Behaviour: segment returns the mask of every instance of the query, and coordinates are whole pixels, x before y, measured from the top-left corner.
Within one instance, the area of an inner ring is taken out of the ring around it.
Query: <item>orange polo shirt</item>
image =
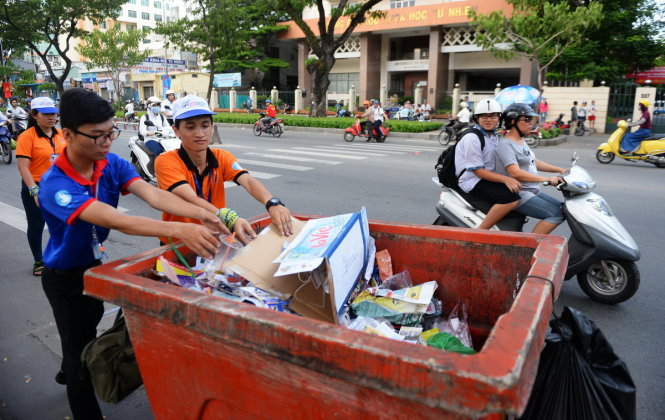
[[[43,175],[50,167],[58,156],[64,152],[66,142],[60,131],[54,128],[51,139],[36,125],[21,133],[17,140],[16,155],[17,158],[25,158],[30,160],[29,169],[35,182],[38,183]]]
[[[163,153],[158,156],[155,162],[155,171],[158,182],[159,188],[170,191],[183,184],[187,184],[196,192],[198,196],[205,199],[217,208],[226,207],[224,181],[232,181],[236,182],[237,178],[248,171],[242,168],[235,157],[231,152],[220,149],[207,149],[207,166],[201,175],[183,148],[179,149]],[[162,219],[166,221],[174,221],[201,224],[198,220],[178,216],[163,212]],[[168,238],[160,238],[164,243],[168,243]]]

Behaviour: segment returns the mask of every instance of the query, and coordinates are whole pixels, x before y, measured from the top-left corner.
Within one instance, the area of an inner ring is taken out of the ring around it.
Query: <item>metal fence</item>
[[[652,119],[652,133],[665,133],[665,85],[661,85],[657,87],[656,97],[654,104],[654,109]]]
[[[617,122],[622,119],[631,118],[633,114],[634,106],[636,85],[623,83],[624,84],[614,84],[610,85],[610,90],[608,106],[608,121],[606,127],[606,132],[611,132],[615,130],[617,126]]]
[[[278,91],[278,102],[276,105],[280,107],[287,103],[293,108],[295,100],[295,91]],[[219,90],[218,101],[218,107],[224,109],[228,109],[230,104],[230,97],[228,89]],[[234,108],[239,109],[243,109],[243,105],[249,97],[249,91],[236,91],[236,103]],[[271,91],[267,90],[257,90],[257,100],[258,104],[254,104],[255,107],[263,108],[266,99],[270,98]]]

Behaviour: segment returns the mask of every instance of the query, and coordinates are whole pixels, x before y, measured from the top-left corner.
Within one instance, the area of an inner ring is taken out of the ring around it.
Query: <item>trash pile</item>
[[[370,234],[364,207],[360,212],[306,221],[293,220],[295,236],[284,238],[271,225],[261,231],[257,237],[245,247],[232,236],[221,236],[222,245],[214,260],[208,261],[198,257],[194,266],[189,267],[183,257],[180,265],[159,256],[155,269],[156,274],[173,284],[193,290],[260,307],[339,324],[348,328],[400,341],[415,343],[464,354],[475,354],[468,325],[466,305],[459,301],[451,313],[444,317],[441,301],[434,296],[438,283],[433,280],[414,285],[408,270],[394,274],[389,250],[376,251],[374,241]]]

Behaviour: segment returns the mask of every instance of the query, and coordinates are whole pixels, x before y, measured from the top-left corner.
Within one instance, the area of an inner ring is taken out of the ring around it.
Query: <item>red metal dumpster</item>
[[[408,269],[414,282],[438,281],[437,297],[443,301],[445,311],[450,311],[459,297],[467,301],[472,334],[478,354],[469,356],[381,338],[334,325],[247,305],[153,281],[150,272],[158,255],[175,258],[169,248],[159,248],[88,270],[85,280],[86,293],[123,307],[151,406],[157,419],[314,419],[347,418],[423,419],[499,417],[504,413],[520,414],[525,407],[533,384],[553,302],[562,282],[568,257],[565,239],[558,237],[370,221],[370,233],[376,239],[377,250],[389,249],[395,272]],[[270,222],[266,217],[251,220],[259,230]],[[518,277],[522,286],[514,299]]]

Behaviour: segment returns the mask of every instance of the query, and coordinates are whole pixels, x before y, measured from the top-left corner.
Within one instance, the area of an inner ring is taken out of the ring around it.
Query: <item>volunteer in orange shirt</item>
[[[237,161],[234,155],[227,150],[209,148],[213,133],[212,112],[204,99],[193,95],[189,95],[175,101],[173,105],[174,115],[174,124],[173,129],[182,142],[181,148],[161,154],[155,161],[155,170],[160,188],[170,191],[187,201],[209,210],[216,211],[221,220],[233,231],[241,242],[245,243],[257,236],[245,219],[239,218],[236,212],[226,207],[224,181],[233,181],[245,188],[250,195],[265,206],[276,226],[282,235],[287,236],[292,234],[291,216],[289,211],[279,199],[274,197],[258,180],[250,175]],[[163,220],[198,223],[198,221],[163,213]],[[166,238],[160,238],[164,243]]]
[[[58,112],[53,101],[47,97],[37,97],[32,102],[31,107],[29,128],[18,137],[16,153],[18,167],[22,180],[21,196],[27,219],[27,237],[34,261],[33,270],[33,275],[40,277],[44,268],[42,260],[42,235],[45,223],[40,210],[37,196],[39,191],[39,183],[42,176],[50,167],[58,156],[63,152],[66,143],[60,131],[55,128]]]

